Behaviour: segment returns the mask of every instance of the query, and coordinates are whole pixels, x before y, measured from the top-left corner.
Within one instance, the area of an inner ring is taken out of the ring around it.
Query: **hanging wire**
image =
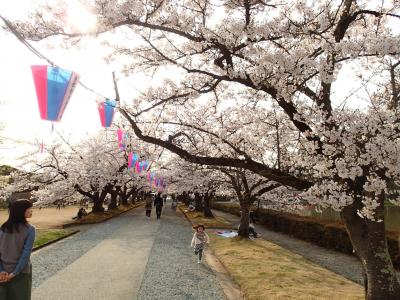
[[[1,15],[0,16],[0,17],[3,21],[5,24],[17,39],[23,44],[33,53],[41,59],[47,61],[51,66],[60,67],[36,49],[16,30],[12,23],[5,18]],[[109,99],[110,98],[104,96],[98,92],[90,88],[79,79],[78,84],[79,84],[85,89],[95,94],[101,98],[105,99]]]

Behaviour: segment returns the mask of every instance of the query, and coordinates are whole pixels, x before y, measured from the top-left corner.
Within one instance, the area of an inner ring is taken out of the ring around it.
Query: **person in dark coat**
[[[161,196],[161,192],[159,192],[156,196],[154,201],[154,205],[156,209],[157,220],[158,219],[160,219],[161,214],[163,206],[163,200]]]

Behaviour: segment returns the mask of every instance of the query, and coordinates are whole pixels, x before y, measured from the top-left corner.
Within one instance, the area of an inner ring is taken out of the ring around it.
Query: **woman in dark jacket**
[[[161,192],[159,192],[155,198],[154,203],[155,208],[156,206],[156,211],[157,219],[160,219],[161,214],[163,206],[163,200],[161,196]]]
[[[0,235],[0,300],[27,300],[31,299],[32,272],[31,271],[30,257],[35,237],[35,227],[31,225],[26,220],[32,216],[32,204],[29,200],[21,199],[13,202],[10,207],[8,220],[1,226]]]

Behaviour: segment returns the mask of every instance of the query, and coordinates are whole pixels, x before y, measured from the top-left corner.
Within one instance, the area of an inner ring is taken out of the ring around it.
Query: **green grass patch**
[[[34,248],[37,247],[41,246],[49,242],[56,240],[69,234],[73,232],[73,230],[63,229],[39,229],[37,230],[36,231],[36,236],[34,244]]]

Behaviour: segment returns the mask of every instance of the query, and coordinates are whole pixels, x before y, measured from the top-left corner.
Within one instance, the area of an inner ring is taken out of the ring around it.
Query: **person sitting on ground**
[[[78,219],[78,220],[82,218],[83,216],[87,216],[88,215],[86,210],[83,207],[79,209],[76,217],[71,218],[74,219]]]
[[[250,216],[250,222],[254,224],[256,223],[256,214],[252,209],[250,212],[249,218]]]
[[[254,222],[253,224],[252,221],[249,225],[249,238],[251,234],[254,238],[257,238],[261,236],[261,234],[257,233],[255,230]]]
[[[188,210],[192,212],[195,211],[196,207],[195,207],[194,203],[190,203],[188,207]]]
[[[82,209],[82,216],[87,216],[88,214],[85,208],[84,207],[80,208]]]
[[[249,238],[257,238],[261,236],[261,234],[260,234],[255,231],[255,227],[253,222],[250,219],[249,228]],[[240,223],[238,226],[238,231],[240,228]]]

